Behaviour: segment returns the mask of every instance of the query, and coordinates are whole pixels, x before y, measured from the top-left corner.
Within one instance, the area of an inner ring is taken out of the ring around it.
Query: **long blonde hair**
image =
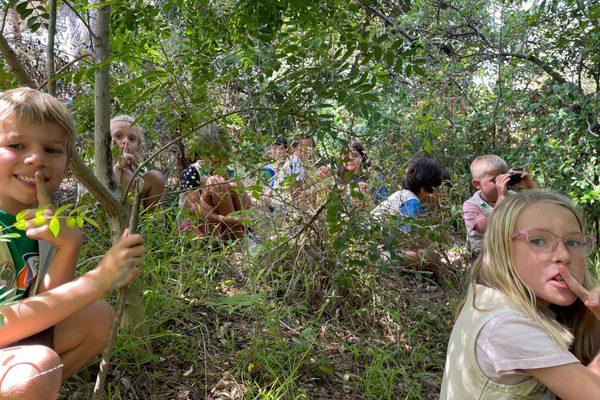
[[[556,307],[559,317],[566,326],[538,309],[535,293],[523,281],[517,273],[516,262],[511,243],[519,215],[525,208],[540,203],[548,203],[563,207],[572,212],[578,222],[580,229],[584,233],[584,221],[582,215],[565,196],[553,192],[540,190],[529,190],[509,197],[496,208],[489,219],[484,237],[482,252],[472,268],[468,282],[474,293],[474,283],[480,284],[497,290],[509,297],[518,309],[537,323],[561,346],[566,349],[572,347],[575,354],[583,363],[594,358],[592,330],[594,319],[593,315],[578,298],[571,307]],[[586,269],[583,286],[589,289],[594,283],[588,267]],[[475,297],[473,297],[473,306],[475,306]]]

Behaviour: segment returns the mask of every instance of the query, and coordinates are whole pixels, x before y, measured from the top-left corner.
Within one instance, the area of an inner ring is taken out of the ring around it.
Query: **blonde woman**
[[[600,398],[600,359],[597,355],[599,347],[600,288],[590,289],[594,286],[586,266],[586,260],[594,251],[595,239],[585,234],[582,217],[566,197],[552,192],[533,190],[511,196],[495,209],[489,222],[483,244],[483,251],[471,271],[467,295],[450,337],[440,399],[553,399],[557,396],[564,400]]]

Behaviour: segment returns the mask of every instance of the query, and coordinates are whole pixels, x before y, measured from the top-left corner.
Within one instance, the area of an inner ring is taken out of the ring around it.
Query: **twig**
[[[104,385],[109,366],[109,365],[118,331],[124,312],[126,301],[127,285],[119,290],[118,304],[116,314],[112,322],[106,347],[103,353],[95,386],[92,400],[99,400],[104,398]],[[140,193],[136,192],[134,199],[130,217],[129,228],[130,234],[136,233],[138,228],[139,213],[140,205]]]
[[[88,53],[84,53],[72,60],[55,72],[55,76],[63,72],[77,62],[83,59],[84,58],[92,56]],[[47,84],[48,80],[44,80],[39,86],[38,84],[38,89],[42,89]]]

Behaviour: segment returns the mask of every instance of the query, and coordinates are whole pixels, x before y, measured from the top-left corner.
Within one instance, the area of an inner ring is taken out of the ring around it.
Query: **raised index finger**
[[[38,207],[42,207],[50,204],[50,200],[45,184],[45,179],[40,171],[35,172],[36,190],[38,202]]]
[[[583,286],[579,282],[568,270],[567,268],[561,265],[559,268],[559,272],[565,282],[571,291],[580,299],[584,302],[588,300],[589,296],[589,291]]]

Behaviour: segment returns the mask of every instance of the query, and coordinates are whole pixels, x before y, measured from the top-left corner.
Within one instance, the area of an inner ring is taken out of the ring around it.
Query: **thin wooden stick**
[[[105,347],[99,367],[99,371],[93,393],[92,400],[100,400],[104,398],[104,386],[109,365],[118,331],[124,312],[126,301],[127,285],[119,290],[118,304],[115,317],[114,318],[110,329],[106,347]],[[137,233],[139,216],[140,202],[141,200],[139,191],[136,191],[130,216],[129,227],[130,234]]]

